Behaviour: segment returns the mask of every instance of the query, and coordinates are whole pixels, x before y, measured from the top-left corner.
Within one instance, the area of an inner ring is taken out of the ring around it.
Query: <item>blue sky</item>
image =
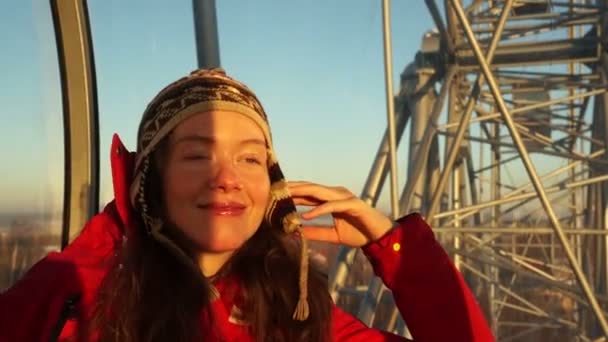
[[[269,114],[276,148],[282,168],[289,179],[312,181],[329,185],[343,185],[360,194],[386,126],[381,1],[347,0],[292,2],[264,0],[255,1],[217,0],[217,8],[222,66],[232,75],[248,84],[258,95]],[[3,124],[0,128],[0,155],[6,158],[0,169],[0,213],[61,211],[63,195],[63,122],[55,40],[48,1],[13,1],[13,12],[0,14],[0,39],[9,53],[0,54],[0,77]],[[112,198],[108,153],[112,135],[118,132],[129,149],[134,149],[137,126],[145,106],[157,92],[167,84],[196,68],[196,59],[191,1],[129,0],[88,1],[97,74],[100,121],[101,156],[101,200],[106,202]],[[423,1],[394,1],[392,5],[393,60],[394,91],[398,90],[399,75],[414,59],[424,33],[434,27]],[[400,186],[404,185],[408,156],[406,146],[399,151]],[[514,168],[506,171],[515,184],[528,179],[517,161]],[[560,164],[535,155],[534,160],[541,173]],[[388,192],[384,191],[379,206],[388,210]],[[473,144],[473,150],[478,161],[478,144]],[[403,142],[410,141],[407,132]],[[490,159],[486,151],[485,163]]]
[[[269,115],[279,158],[285,172],[290,179],[304,179],[332,185],[344,185],[360,193],[386,124],[380,1],[357,0],[290,2],[220,0],[217,4],[222,66],[257,92]],[[12,161],[2,165],[0,211],[36,211],[43,208],[58,208],[61,204],[63,173],[61,102],[54,37],[48,2],[14,1],[15,10],[9,15],[5,11],[0,22],[0,38],[11,53],[0,54],[3,113],[3,125],[0,129],[0,153]],[[165,84],[196,68],[191,1],[98,1],[89,2],[97,74],[100,118],[102,199],[107,200],[111,195],[108,159],[109,144],[113,133],[119,133],[128,147],[134,149],[137,124],[145,105]],[[422,34],[432,27],[431,18],[422,1],[392,1],[394,78],[396,91],[400,72],[413,58],[420,45]]]

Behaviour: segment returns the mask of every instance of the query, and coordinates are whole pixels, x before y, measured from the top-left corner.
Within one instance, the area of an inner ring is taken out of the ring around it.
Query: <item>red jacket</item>
[[[0,342],[53,341],[78,334],[78,313],[89,312],[99,285],[108,268],[107,262],[121,244],[123,235],[128,233],[128,227],[134,227],[134,217],[127,199],[134,154],[127,151],[116,135],[112,144],[111,162],[115,199],[99,214],[92,218],[75,240],[62,252],[51,253],[32,267],[30,271],[10,289],[0,295]],[[432,231],[419,215],[411,214],[399,220],[400,225],[381,239],[363,248],[375,271],[393,293],[397,305],[415,341],[430,341],[485,342],[494,340],[478,305],[460,274],[442,248],[436,241]],[[332,316],[332,334],[334,341],[364,342],[385,341],[406,341],[402,337],[367,327],[354,317],[334,305]],[[235,284],[228,281],[214,284],[220,293],[220,299],[212,302],[210,308],[220,324],[218,331],[223,341],[252,341],[245,326],[231,315],[237,308],[222,293]]]

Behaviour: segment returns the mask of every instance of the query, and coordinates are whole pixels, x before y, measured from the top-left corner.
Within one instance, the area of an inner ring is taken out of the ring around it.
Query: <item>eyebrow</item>
[[[173,143],[176,144],[183,142],[198,142],[209,145],[213,145],[217,143],[216,138],[192,134],[194,135],[187,135],[179,138]],[[261,139],[253,138],[248,138],[250,139],[245,139],[239,142],[239,145],[247,145],[251,144],[258,145],[265,147],[268,147],[265,141]]]

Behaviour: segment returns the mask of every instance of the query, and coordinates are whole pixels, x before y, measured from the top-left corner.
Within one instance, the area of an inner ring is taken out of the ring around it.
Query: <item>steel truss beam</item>
[[[608,304],[608,157],[605,152],[608,141],[607,80],[604,73],[608,68],[606,57],[606,0],[597,0],[593,6],[582,6],[583,1],[571,0],[540,11],[540,7],[509,9],[510,1],[470,0],[465,10],[459,0],[445,0],[443,17],[434,0],[424,0],[437,29],[438,51],[421,53],[406,70],[395,103],[398,122],[406,107],[410,134],[406,184],[401,193],[399,215],[405,215],[413,210],[422,212],[434,228],[438,240],[451,255],[485,311],[498,340],[537,341],[554,331],[566,340],[599,341],[606,332],[605,312]],[[376,315],[376,310],[389,306],[384,288],[376,277],[365,285],[345,286],[355,259],[355,250],[348,250],[348,254],[341,254],[330,278],[332,294],[346,295],[359,306],[359,317],[364,323],[403,334],[404,327],[395,310]],[[369,203],[376,204],[388,167],[388,149],[381,146],[376,160],[385,160],[379,167],[375,162],[362,196]],[[559,311],[550,300],[538,300],[541,291],[552,298],[571,303],[566,311]],[[405,126],[397,125],[397,142],[405,132]],[[517,2],[518,6],[528,6],[528,2]],[[437,94],[434,89],[438,82],[441,86]],[[535,167],[545,173],[541,178]]]

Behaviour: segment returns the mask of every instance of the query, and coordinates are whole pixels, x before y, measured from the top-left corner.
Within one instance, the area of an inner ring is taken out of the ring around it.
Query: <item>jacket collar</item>
[[[130,237],[132,231],[136,226],[137,214],[133,209],[129,200],[129,189],[132,181],[135,156],[135,152],[129,152],[122,142],[118,134],[114,134],[112,141],[110,158],[111,162],[112,181],[114,192],[114,201],[117,212],[121,222],[122,233]]]

